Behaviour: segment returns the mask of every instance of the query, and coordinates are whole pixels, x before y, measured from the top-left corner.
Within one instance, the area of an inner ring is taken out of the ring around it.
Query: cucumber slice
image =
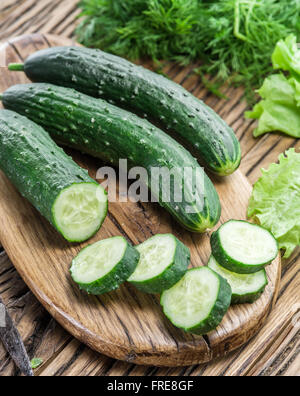
[[[230,305],[232,294],[229,283],[208,267],[202,267],[189,270],[181,280],[174,286],[162,294],[161,303],[165,314],[174,325],[188,332],[200,335],[204,335],[215,329],[220,324]]]
[[[216,259],[219,264],[230,271],[241,274],[251,274],[260,271],[266,266],[270,264],[277,257],[279,248],[276,240],[270,232],[260,226],[244,221],[231,220],[220,227],[218,231],[213,233],[211,239],[212,254]]]
[[[57,228],[68,241],[75,242],[80,242],[88,239],[98,231],[104,220],[107,214],[108,206],[107,195],[104,189],[96,183],[78,183],[70,186],[61,191],[53,206],[52,211],[54,222]]]
[[[208,265],[209,269],[210,268],[227,280],[231,287],[232,291],[232,298],[231,303],[236,304],[253,303],[260,298],[266,287],[268,283],[267,275],[265,269],[253,274],[238,274],[229,271],[223,267],[219,265],[215,258],[211,255]]]
[[[142,244],[136,247],[140,254],[140,261],[135,271],[128,280],[131,283],[140,290],[146,293],[161,293],[175,285],[184,275],[187,271],[190,260],[190,250],[174,236],[170,234],[166,234],[164,235],[157,235],[149,239]]]
[[[113,237],[90,245],[81,251],[73,261],[70,271],[73,279],[83,291],[84,290],[89,294],[97,295],[109,292],[118,288],[121,284],[125,282],[134,271],[138,263],[140,255],[136,249],[128,244],[125,238],[121,237]]]

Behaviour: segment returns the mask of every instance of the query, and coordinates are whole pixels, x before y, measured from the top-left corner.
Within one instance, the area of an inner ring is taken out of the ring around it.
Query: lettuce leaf
[[[295,79],[291,79],[290,82],[294,87],[295,89],[295,93],[294,97],[298,107],[299,107],[299,111],[300,109],[300,81]]]
[[[254,131],[254,136],[257,137],[269,132],[279,131],[291,136],[298,138],[300,138],[300,82],[299,82],[293,78],[287,79],[283,74],[277,74],[269,77],[265,80],[263,85],[258,92],[263,99],[262,101],[257,104],[251,112],[246,112],[245,116],[248,118],[259,119],[259,125]]]
[[[292,74],[296,73],[296,75],[300,76],[300,49],[298,48],[297,39],[295,35],[290,35],[284,40],[280,40],[277,44],[275,48],[274,52],[272,56],[272,61],[274,69],[279,69],[291,72]]]
[[[280,155],[278,164],[272,164],[267,171],[262,168],[262,176],[254,186],[248,209],[248,217],[254,220],[273,233],[279,244],[280,248],[285,250],[285,258],[290,257],[296,247],[300,245],[300,153],[296,153],[294,149],[290,149],[284,154]]]
[[[259,119],[258,127],[254,131],[254,136],[256,137],[269,132],[282,132],[290,136],[300,138],[300,49],[297,43],[297,39],[295,35],[290,35],[285,40],[281,40],[277,43],[274,51],[272,57],[273,68],[282,70],[289,73],[288,78],[281,74],[272,75],[265,80],[263,85],[258,92],[263,100],[254,107],[253,111],[245,113],[246,118]]]

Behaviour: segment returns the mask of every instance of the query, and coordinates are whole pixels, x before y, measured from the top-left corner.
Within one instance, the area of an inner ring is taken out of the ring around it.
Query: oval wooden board
[[[71,281],[68,270],[72,259],[85,244],[75,246],[67,243],[60,237],[27,201],[23,199],[2,173],[0,173],[0,214],[1,218],[0,239],[2,244],[19,273],[40,301],[57,321],[74,336],[95,350],[114,358],[145,365],[166,366],[184,366],[207,362],[223,355],[241,346],[257,333],[266,319],[276,299],[280,280],[281,266],[279,256],[268,269],[269,284],[263,296],[254,305],[244,305],[232,307],[219,327],[213,332],[204,337],[189,335],[171,325],[162,313],[158,296],[142,294],[130,285],[125,284],[117,291],[99,297],[83,295]],[[154,234],[172,232],[191,248],[193,266],[205,265],[210,255],[209,234],[197,235],[185,231],[173,222],[169,215],[155,204],[136,204],[130,203],[111,203],[108,216],[101,230],[89,243],[115,235],[124,235],[134,244],[139,244]],[[223,206],[222,222],[232,218],[241,219],[245,218],[248,200],[251,192],[251,188],[245,177],[238,171],[232,176],[225,179],[214,179]],[[13,39],[1,47],[0,60],[6,58],[6,63],[19,62],[35,51],[50,46],[69,45],[72,41],[52,36],[32,35]],[[23,73],[10,72],[5,68],[0,68],[0,90],[3,91],[13,84],[27,82]],[[81,166],[88,168],[92,177],[102,164],[98,161],[74,152],[70,153]]]

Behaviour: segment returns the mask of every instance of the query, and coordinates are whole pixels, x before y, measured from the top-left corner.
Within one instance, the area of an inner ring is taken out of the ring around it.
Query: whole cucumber
[[[30,56],[25,62],[24,69],[28,78],[35,82],[46,82],[75,89],[89,95],[111,101],[119,106],[146,116],[158,122],[164,129],[176,132],[184,143],[193,149],[196,154],[207,168],[216,173],[223,176],[231,174],[239,167],[241,159],[241,152],[240,145],[232,129],[209,107],[181,86],[163,76],[131,63],[124,59],[98,50],[78,47],[58,47],[39,51]],[[14,70],[23,69],[21,65],[11,65],[9,69]]]
[[[188,151],[166,134],[148,122],[133,114],[112,105],[100,99],[96,99],[77,92],[73,90],[48,84],[24,84],[9,88],[2,96],[2,100],[5,107],[25,115],[45,128],[56,141],[104,160],[114,165],[118,165],[120,159],[128,159],[128,164],[131,168],[136,166],[145,168],[150,179],[152,179],[153,171],[162,168],[175,171],[175,175],[182,180],[184,168],[189,168],[201,175],[202,180],[200,185],[195,186],[193,182],[187,180],[183,183],[181,199],[176,201],[174,192],[175,186],[171,183],[170,201],[166,201],[163,196],[164,185],[161,181],[154,192],[160,204],[170,212],[180,224],[189,230],[196,232],[203,232],[207,229],[211,228],[219,221],[221,210],[219,198],[211,181]]]

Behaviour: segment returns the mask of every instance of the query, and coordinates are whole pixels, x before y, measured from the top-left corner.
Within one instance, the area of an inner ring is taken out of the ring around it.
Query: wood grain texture
[[[268,269],[269,284],[261,299],[254,304],[232,307],[217,330],[204,337],[189,335],[173,327],[166,319],[162,313],[158,297],[146,295],[138,292],[130,285],[122,286],[118,291],[99,297],[83,295],[71,281],[68,270],[71,260],[85,244],[77,246],[66,243],[47,223],[16,191],[2,173],[0,179],[0,210],[2,221],[0,237],[3,246],[22,278],[53,317],[74,336],[92,348],[111,357],[134,363],[161,366],[179,366],[207,362],[238,348],[254,336],[264,323],[276,299],[280,280],[280,261],[279,257]],[[206,265],[210,253],[209,234],[195,235],[184,231],[172,221],[168,214],[155,205],[150,204],[116,203],[110,205],[109,214],[101,230],[91,242],[114,235],[126,235],[132,243],[137,244],[156,233],[172,232],[191,248],[192,255],[192,266]],[[239,171],[234,175],[225,179],[215,179],[214,182],[221,198],[223,210],[222,222],[232,218],[244,219],[251,188],[245,177]],[[11,40],[2,46],[2,51],[6,53],[6,58],[9,62],[24,59],[38,48],[43,48],[49,45],[66,45],[70,42],[53,36],[32,35]],[[0,87],[2,91],[14,83],[27,81],[24,74],[9,72],[2,68]],[[89,169],[92,177],[101,163],[76,153],[72,153],[76,162]],[[238,105],[237,112],[241,111]]]
[[[5,254],[0,255],[0,293],[8,305],[23,338],[31,359],[36,356],[43,358],[44,364],[35,371],[35,375],[48,376],[121,376],[134,375],[141,376],[164,375],[207,376],[214,375],[227,376],[250,375],[267,376],[272,369],[272,375],[276,376],[300,374],[300,367],[298,363],[299,353],[295,347],[294,353],[287,353],[286,347],[291,343],[295,343],[300,331],[292,320],[298,315],[294,309],[295,304],[299,304],[299,293],[300,271],[297,265],[300,255],[300,248],[292,258],[290,264],[285,264],[278,301],[268,320],[266,325],[257,336],[252,339],[246,346],[225,357],[203,365],[190,366],[182,368],[163,368],[139,366],[111,359],[98,354],[74,339],[66,332],[47,314],[24,284],[8,259]],[[13,365],[0,346],[0,376],[19,375]],[[283,361],[286,371],[280,369],[276,363]]]

